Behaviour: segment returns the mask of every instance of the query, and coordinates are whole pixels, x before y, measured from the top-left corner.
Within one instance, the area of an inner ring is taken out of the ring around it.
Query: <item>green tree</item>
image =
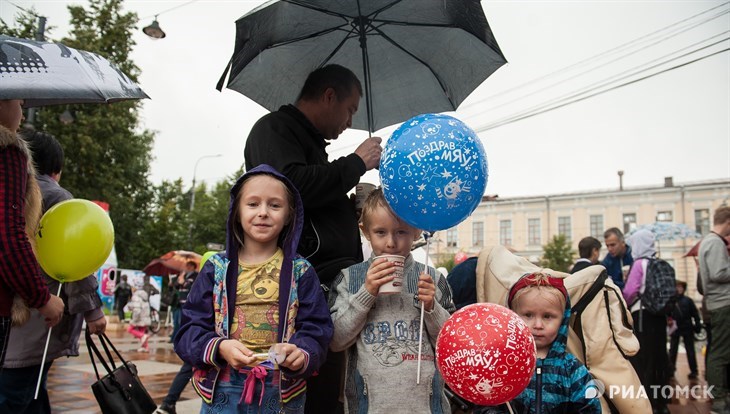
[[[243,167],[237,171],[214,185],[212,190],[208,191],[204,182],[196,188],[196,194],[194,210],[192,213],[192,245],[195,252],[202,253],[207,250],[205,245],[210,242],[225,244],[226,240],[226,223],[228,216],[230,197],[230,190],[235,182],[243,173]]]
[[[553,237],[548,244],[544,245],[543,248],[544,253],[540,263],[541,266],[558,271],[567,272],[570,265],[573,261],[574,251],[571,250],[571,246],[565,235],[560,234]]]
[[[140,101],[126,101],[107,105],[76,105],[38,108],[34,127],[55,135],[65,150],[66,160],[61,184],[79,198],[104,201],[110,204],[110,215],[115,227],[115,244],[119,266],[125,268],[138,268],[146,263],[155,252],[144,251],[136,247],[148,237],[142,232],[153,213],[150,202],[154,197],[148,179],[154,135],[150,131],[140,130],[138,112],[141,106]],[[122,0],[90,0],[86,6],[69,6],[71,30],[69,37],[59,40],[68,46],[97,53],[106,58],[136,82],[140,70],[129,57],[134,44],[131,32],[136,29],[137,14],[122,12]],[[30,38],[35,31],[33,17],[20,15],[16,20],[19,29],[7,32]],[[74,123],[63,126],[58,118],[68,108],[74,116]],[[3,33],[7,25],[2,21]]]
[[[187,231],[189,220],[189,214],[187,198],[182,189],[182,178],[173,182],[164,181],[158,186],[154,186],[149,216],[141,222],[141,227],[137,229],[140,236],[129,248],[130,254],[141,259],[133,268],[142,268],[152,259],[169,251],[183,248],[187,241]]]

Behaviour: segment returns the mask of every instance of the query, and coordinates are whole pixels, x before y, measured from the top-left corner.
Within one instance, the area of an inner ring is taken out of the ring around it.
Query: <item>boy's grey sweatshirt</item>
[[[425,266],[414,261],[410,254],[405,261],[403,291],[399,294],[382,294],[374,297],[365,288],[365,277],[372,259],[343,270],[336,279],[330,297],[330,307],[335,329],[330,348],[334,351],[347,350],[347,363],[345,388],[346,400],[345,405],[347,413],[450,413],[449,404],[443,393],[443,381],[435,368],[435,345],[440,328],[455,309],[447,280],[432,268],[428,269],[435,282],[436,296],[433,311],[425,313],[421,361],[420,384],[416,385],[420,315],[420,303],[415,299],[419,274],[424,271]]]

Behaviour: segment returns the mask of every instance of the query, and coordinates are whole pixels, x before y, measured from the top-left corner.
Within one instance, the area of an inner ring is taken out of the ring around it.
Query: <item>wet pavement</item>
[[[169,387],[182,364],[181,360],[174,352],[164,329],[149,339],[150,353],[138,353],[139,341],[117,324],[111,323],[107,332],[114,345],[128,362],[134,362],[142,382],[154,401],[159,405],[166,395]],[[80,356],[76,358],[63,358],[55,361],[49,372],[48,381],[49,398],[54,412],[63,413],[101,413],[90,387],[96,377],[90,361],[84,339],[82,334],[80,346]],[[176,406],[177,414],[200,413],[201,401],[191,386],[187,386]],[[103,371],[103,367],[99,364],[98,368]]]
[[[182,362],[174,352],[168,334],[164,330],[149,339],[150,353],[138,353],[139,342],[124,330],[119,324],[110,323],[107,334],[126,360],[134,362],[137,367],[142,382],[156,403],[160,404],[166,395],[169,387]],[[51,404],[54,412],[63,413],[101,413],[99,409],[90,387],[96,378],[90,362],[86,346],[82,335],[80,347],[81,355],[76,358],[65,358],[56,360],[49,371],[48,386]],[[697,354],[701,380],[687,380],[688,367],[682,346],[678,357],[675,384],[681,387],[686,386],[704,385],[704,363],[701,351],[703,343],[697,343]],[[710,413],[708,401],[701,399],[693,399],[690,394],[689,398],[681,397],[673,399],[670,409],[672,414],[706,414]],[[200,413],[201,400],[188,384],[176,406],[178,414]]]

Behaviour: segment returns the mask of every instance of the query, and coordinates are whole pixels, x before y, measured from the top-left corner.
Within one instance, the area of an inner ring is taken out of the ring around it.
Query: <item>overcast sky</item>
[[[675,183],[730,178],[730,51],[703,57],[730,47],[730,4],[720,1],[504,1],[481,2],[496,38],[509,63],[492,75],[452,114],[479,132],[487,155],[490,173],[486,193],[506,196],[547,194],[618,187],[617,170],[624,170],[624,186],[661,185],[665,176],[673,176]],[[204,155],[223,154],[218,159],[201,159],[195,178],[212,183],[237,170],[243,162],[244,143],[252,124],[268,111],[233,90],[216,91],[215,86],[234,48],[235,20],[263,1],[125,1],[125,9],[139,14],[139,29],[132,34],[137,45],[131,57],[141,69],[140,85],[152,99],[144,102],[141,126],[157,132],[151,174],[153,182],[182,178],[190,186],[195,163]],[[51,37],[62,38],[68,30],[67,4],[86,2],[0,0],[0,17],[9,23],[19,11],[13,4],[26,8],[33,7],[56,28]],[[571,102],[565,98],[590,88],[594,93],[666,70],[659,74],[547,112],[495,127],[496,123],[550,102]],[[332,158],[349,154],[366,135],[363,131],[347,131],[329,148]],[[155,13],[167,37],[156,41],[143,34],[140,29],[152,22]],[[378,183],[377,173],[367,173],[365,181]],[[397,125],[375,133],[387,138]],[[716,41],[717,45],[680,57]],[[675,69],[678,65],[697,59],[701,60]]]

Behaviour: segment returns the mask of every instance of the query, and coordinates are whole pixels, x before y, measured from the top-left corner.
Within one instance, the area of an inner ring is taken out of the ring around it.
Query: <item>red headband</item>
[[[512,302],[517,292],[522,289],[529,286],[548,286],[553,287],[560,291],[567,300],[568,294],[562,278],[558,278],[547,274],[543,274],[548,277],[541,279],[537,279],[537,275],[541,273],[531,273],[523,276],[513,285],[509,292],[508,299],[508,307],[512,309]]]

